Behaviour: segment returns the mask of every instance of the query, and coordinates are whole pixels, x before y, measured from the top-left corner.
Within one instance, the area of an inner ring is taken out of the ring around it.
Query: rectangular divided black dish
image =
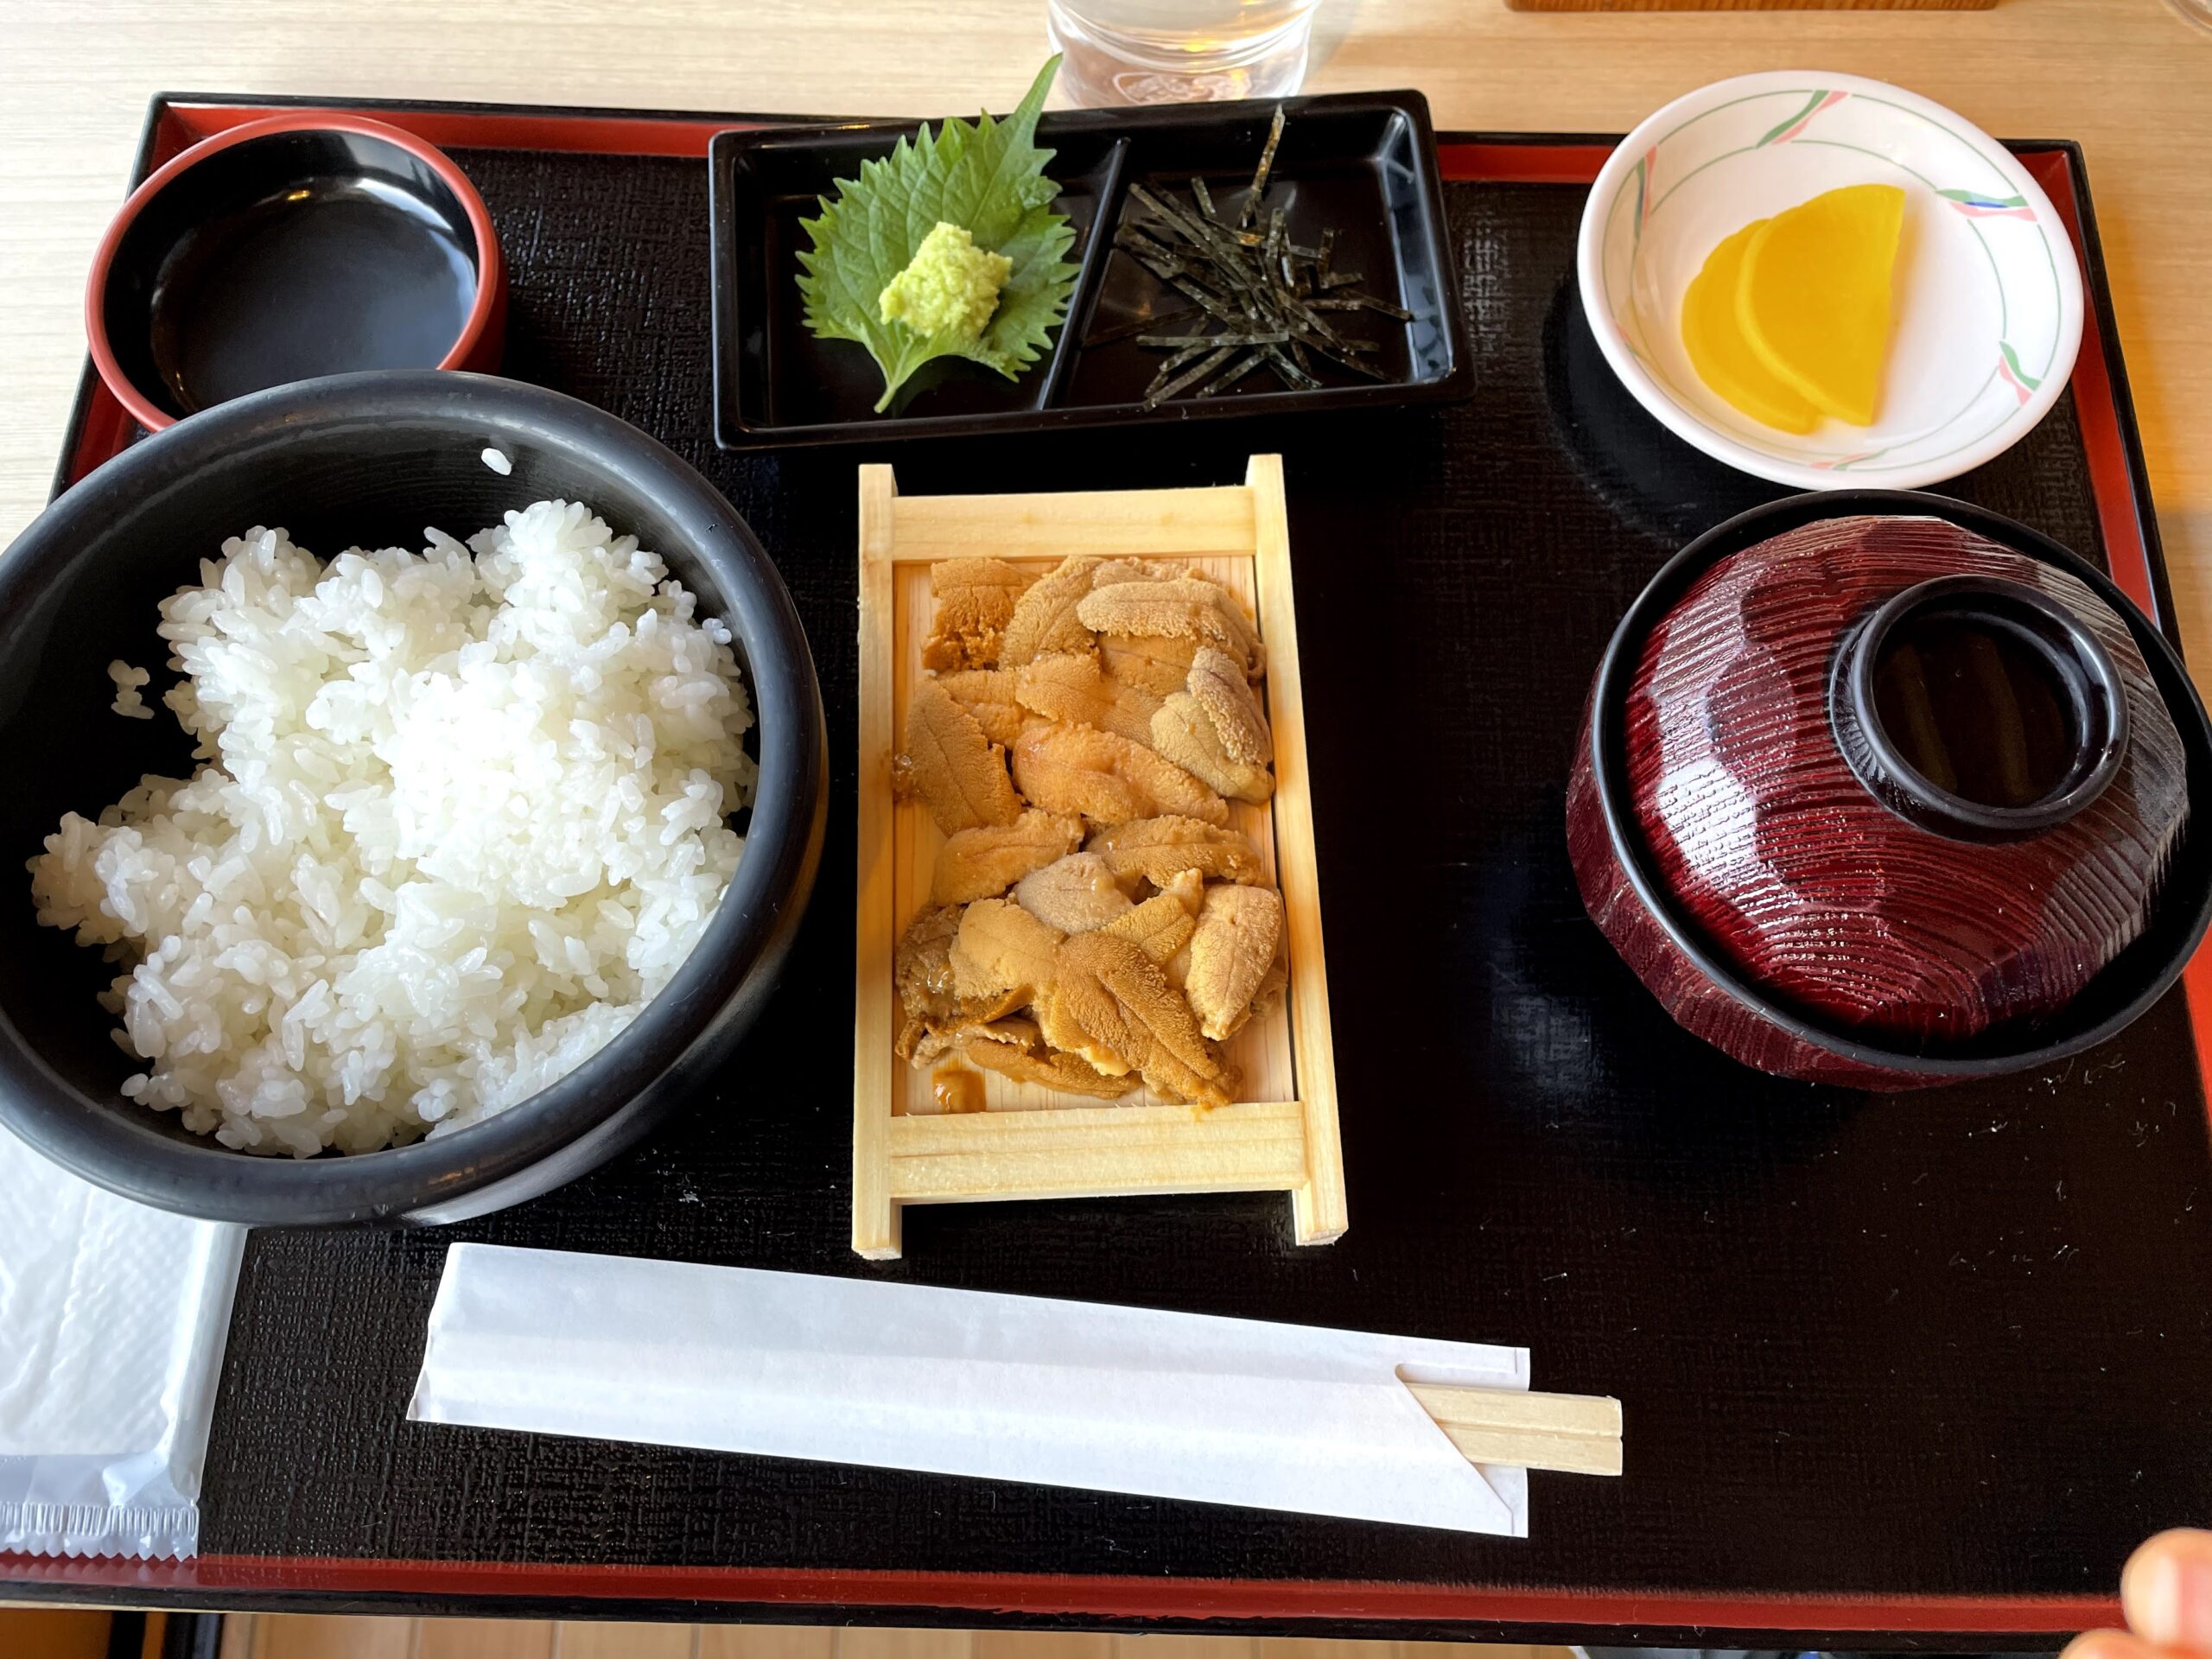
[[[1272,103],[1048,113],[1036,133],[1077,238],[1069,256],[1083,270],[1054,350],[1014,382],[960,359],[930,365],[890,411],[874,413],[883,379],[862,346],[817,339],[804,327],[797,253],[810,244],[799,222],[817,213],[819,200],[916,129],[912,122],[726,131],[710,146],[715,437],[727,448],[859,442],[1384,404],[1462,397],[1471,385],[1463,321],[1456,305],[1433,136],[1425,99],[1412,92],[1291,99],[1267,201],[1287,211],[1289,240],[1310,245],[1336,228],[1335,269],[1360,273],[1366,291],[1414,315],[1407,322],[1375,311],[1338,315],[1343,332],[1375,341],[1376,381],[1324,365],[1320,389],[1290,391],[1263,372],[1217,397],[1182,397],[1147,410],[1142,398],[1166,353],[1126,337],[1087,348],[1083,340],[1127,322],[1187,308],[1189,302],[1111,244],[1129,208],[1131,184],[1186,202],[1192,177],[1203,178],[1225,212],[1240,204],[1268,137]]]
[[[0,1560],[5,1594],[171,1605],[1160,1628],[1775,1647],[2036,1648],[2119,1616],[2112,1590],[2126,1553],[2158,1528],[2212,1516],[2212,1147],[2187,995],[2177,988],[2116,1040],[2045,1072],[1891,1097],[1778,1082],[1738,1067],[1671,1024],[1584,916],[1565,850],[1562,789],[1585,690],[1621,612],[1682,542],[1773,492],[1688,449],[1647,417],[1606,369],[1574,299],[1575,229],[1604,143],[1444,138],[1442,194],[1478,397],[1446,406],[929,444],[899,458],[902,493],[1221,485],[1260,449],[1284,455],[1351,1228],[1325,1250],[1295,1248],[1280,1198],[1240,1195],[918,1208],[901,1262],[866,1264],[849,1252],[853,926],[857,579],[855,457],[832,449],[724,454],[712,431],[706,145],[732,118],[410,106],[376,110],[448,149],[486,197],[513,268],[506,373],[582,397],[649,430],[708,474],[763,538],[792,592],[818,665],[834,764],[825,868],[780,991],[730,1071],[648,1145],[528,1205],[449,1230],[255,1234],[249,1239],[203,1486],[201,1557],[185,1562]],[[1479,1538],[1099,1493],[408,1423],[404,1415],[447,1245],[455,1238],[887,1279],[1530,1346],[1536,1388],[1622,1398],[1627,1472],[1618,1480],[1535,1476],[1529,1539]],[[2078,151],[2045,143],[2024,154],[2081,235],[2093,304],[2071,394],[2014,451],[1946,487],[2066,542],[2172,627]],[[149,162],[267,99],[165,105]],[[121,445],[111,402],[89,380],[70,454],[73,476]]]

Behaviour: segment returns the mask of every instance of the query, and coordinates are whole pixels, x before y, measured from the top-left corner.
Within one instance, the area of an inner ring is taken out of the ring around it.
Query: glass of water
[[[2173,9],[2184,18],[2209,30],[2212,30],[2212,0],[2169,0]]]
[[[1284,97],[1296,92],[1304,79],[1313,21],[1320,0],[1047,0],[1048,27],[1055,48],[1065,55],[1058,81],[1076,105],[1090,105]]]

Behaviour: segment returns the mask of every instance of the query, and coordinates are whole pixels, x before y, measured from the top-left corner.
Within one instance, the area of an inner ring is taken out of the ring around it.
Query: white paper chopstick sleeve
[[[1469,1465],[1399,1380],[1526,1389],[1527,1351],[868,1281],[458,1243],[448,1254],[410,1415],[414,1420],[815,1459],[1212,1502],[1518,1536],[1527,1529],[1526,1471]]]

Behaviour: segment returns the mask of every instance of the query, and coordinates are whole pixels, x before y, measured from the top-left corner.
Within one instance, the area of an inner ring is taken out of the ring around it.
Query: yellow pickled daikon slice
[[[1726,238],[1714,248],[1685,295],[1680,323],[1685,350],[1696,373],[1713,393],[1751,419],[1781,430],[1801,435],[1812,433],[1820,423],[1820,410],[1783,381],[1750,348],[1737,320],[1737,306],[1745,252],[1752,236],[1770,221],[1761,219]]]
[[[1853,425],[1871,425],[1876,419],[1891,325],[1893,276],[1903,221],[1904,193],[1894,185],[1859,185],[1830,191],[1775,216],[1752,232],[1745,251],[1737,299],[1737,318],[1749,348],[1777,378],[1823,412]]]

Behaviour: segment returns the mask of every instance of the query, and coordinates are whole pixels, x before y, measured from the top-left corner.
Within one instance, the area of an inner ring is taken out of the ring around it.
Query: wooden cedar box
[[[1211,488],[988,496],[899,497],[889,466],[860,468],[860,692],[853,1248],[865,1257],[892,1258],[900,1252],[900,1211],[906,1204],[1171,1192],[1283,1191],[1291,1193],[1298,1242],[1328,1243],[1344,1232],[1346,1218],[1281,458],[1254,456],[1244,485]],[[946,1116],[937,1109],[928,1074],[896,1058],[895,942],[925,899],[940,833],[922,804],[894,799],[891,772],[932,611],[928,566],[940,558],[991,555],[1043,573],[1072,553],[1184,560],[1238,593],[1255,615],[1267,654],[1266,702],[1275,744],[1276,794],[1264,807],[1232,803],[1232,824],[1249,835],[1269,863],[1284,901],[1290,974],[1287,993],[1271,1015],[1250,1021],[1226,1048],[1242,1079],[1238,1101],[1217,1109],[1162,1101],[1145,1090],[1107,1105],[987,1075],[987,1111]]]

